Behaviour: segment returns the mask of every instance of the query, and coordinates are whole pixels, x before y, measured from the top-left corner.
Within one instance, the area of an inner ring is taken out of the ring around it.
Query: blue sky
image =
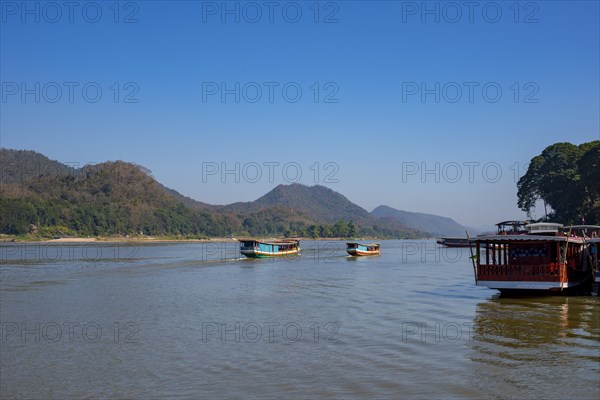
[[[160,182],[198,200],[216,204],[254,200],[280,183],[324,184],[369,210],[383,203],[400,209],[445,215],[475,227],[525,216],[516,206],[516,180],[525,171],[528,161],[550,144],[561,141],[579,143],[600,139],[600,52],[599,1],[476,2],[371,2],[349,1],[323,2],[168,2],[150,1],[118,2],[78,2],[71,10],[62,2],[1,2],[0,68],[2,91],[0,122],[2,147],[35,150],[57,160],[81,165],[119,159],[145,165]]]

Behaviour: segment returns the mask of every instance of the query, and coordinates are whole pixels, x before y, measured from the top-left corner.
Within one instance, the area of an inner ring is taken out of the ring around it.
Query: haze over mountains
[[[392,219],[403,225],[420,231],[429,233],[435,236],[455,236],[464,237],[467,228],[459,224],[451,218],[439,216],[431,214],[404,211],[395,209],[386,205],[382,205],[375,208],[370,215],[381,218]]]
[[[30,232],[32,224],[53,233],[77,235],[107,235],[122,234],[171,235],[201,237],[219,237],[235,235],[332,237],[349,235],[406,238],[434,236],[463,236],[465,228],[449,218],[397,210],[387,206],[379,206],[370,213],[341,194],[323,186],[307,186],[299,184],[280,185],[253,202],[240,202],[227,205],[211,205],[185,196],[157,182],[144,167],[120,161],[75,168],[50,159],[39,153],[31,151],[0,149],[1,176],[0,199],[0,233],[23,234]]]

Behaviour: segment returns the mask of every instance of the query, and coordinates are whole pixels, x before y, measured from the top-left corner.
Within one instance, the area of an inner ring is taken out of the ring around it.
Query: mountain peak
[[[345,196],[326,187],[319,185],[309,186],[297,183],[287,184],[280,184],[266,194],[250,204],[255,208],[263,208],[275,206],[284,206],[295,209],[302,210],[313,216],[318,220],[330,222],[335,222],[341,219],[346,221],[351,220],[355,221],[368,219],[369,215],[367,211],[359,206],[349,201]]]

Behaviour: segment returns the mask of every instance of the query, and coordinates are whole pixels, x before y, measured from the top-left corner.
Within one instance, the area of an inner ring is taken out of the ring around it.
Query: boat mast
[[[567,238],[566,239],[564,248],[563,253],[560,258],[561,258],[560,267],[560,289],[562,292],[563,288],[563,283],[564,279],[563,279],[567,274],[567,269],[566,271],[567,263],[567,258],[568,246],[569,240],[573,225],[571,225],[567,234]]]
[[[473,254],[473,250],[468,230],[466,232],[467,239],[469,244],[470,256],[471,260],[472,260],[474,275],[475,281],[476,286],[477,284],[478,279],[477,276],[477,270],[476,266],[475,257]]]

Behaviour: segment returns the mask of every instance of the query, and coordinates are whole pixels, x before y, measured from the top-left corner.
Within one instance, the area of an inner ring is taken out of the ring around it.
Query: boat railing
[[[524,280],[531,281],[561,281],[561,269],[559,263],[546,263],[544,264],[534,264],[526,265],[522,264],[514,265],[505,265],[483,264],[478,266],[477,271],[478,280],[516,281],[520,281]]]

